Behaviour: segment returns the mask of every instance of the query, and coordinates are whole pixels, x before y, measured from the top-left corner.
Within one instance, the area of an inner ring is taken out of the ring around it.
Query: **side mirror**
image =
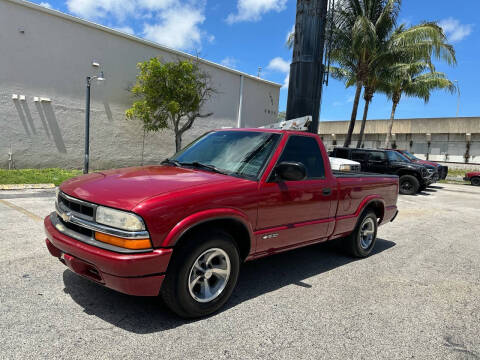
[[[276,178],[285,181],[298,181],[306,179],[306,170],[305,166],[301,163],[297,162],[282,162],[276,166],[275,170]]]

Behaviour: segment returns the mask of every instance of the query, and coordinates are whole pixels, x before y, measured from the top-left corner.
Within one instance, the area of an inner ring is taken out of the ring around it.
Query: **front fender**
[[[238,221],[243,224],[248,231],[251,244],[251,249],[254,250],[256,244],[252,243],[254,239],[252,226],[249,219],[246,214],[236,209],[228,208],[219,208],[217,209],[211,209],[198,212],[190,215],[179,222],[174,226],[164,239],[161,246],[164,247],[173,247],[180,238],[184,234],[189,230],[198,225],[209,221],[226,219],[230,219]]]

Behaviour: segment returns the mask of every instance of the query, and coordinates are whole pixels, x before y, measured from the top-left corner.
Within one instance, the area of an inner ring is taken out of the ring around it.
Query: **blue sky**
[[[286,37],[294,24],[296,1],[291,0],[124,0],[50,0],[34,2],[98,23],[184,51],[195,54],[199,53],[203,58],[226,65],[256,76],[260,66],[262,78],[285,84],[292,53],[285,46]],[[399,20],[408,24],[416,24],[424,20],[440,21],[457,52],[458,65],[453,68],[439,63],[436,70],[446,72],[451,81],[458,80],[461,94],[460,116],[480,116],[478,88],[480,81],[480,45],[477,20],[480,12],[480,1],[469,0],[453,2],[445,0],[404,0]],[[442,92],[435,92],[427,106],[419,99],[403,99],[397,109],[396,118],[456,116],[457,96]],[[331,79],[329,86],[325,88],[322,104],[321,120],[349,120],[354,89],[346,89],[342,83]],[[369,112],[369,119],[389,118],[391,105],[383,95],[376,94]],[[280,111],[286,108],[287,87],[283,87],[280,96]],[[358,116],[362,114],[362,103]]]

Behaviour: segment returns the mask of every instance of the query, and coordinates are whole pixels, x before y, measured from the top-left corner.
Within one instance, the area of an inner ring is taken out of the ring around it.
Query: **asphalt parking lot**
[[[248,263],[242,268],[238,286],[227,306],[212,317],[194,321],[181,320],[169,312],[156,299],[129,297],[101,287],[72,273],[57,260],[50,256],[45,246],[42,218],[54,209],[54,191],[0,191],[0,289],[0,358],[108,358],[223,359],[404,359],[480,359],[480,188],[464,185],[438,184],[420,195],[399,197],[400,213],[395,222],[380,228],[378,241],[373,256],[357,262],[343,255],[334,244],[322,244]]]

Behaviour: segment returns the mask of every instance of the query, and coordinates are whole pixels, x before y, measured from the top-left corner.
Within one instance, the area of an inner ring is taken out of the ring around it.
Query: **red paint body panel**
[[[45,230],[48,240],[54,247],[63,253],[71,255],[95,266],[100,271],[111,275],[123,277],[134,277],[164,273],[166,270],[172,253],[172,249],[156,249],[150,252],[137,254],[122,254],[102,249],[79,241],[69,237],[59,232],[52,224],[49,217],[46,217],[44,222]],[[57,255],[51,254],[57,257]]]
[[[480,172],[468,172],[470,173],[466,173],[465,178],[466,179],[470,179],[474,177],[480,177]]]
[[[120,254],[98,248],[65,236],[54,228],[49,218],[45,218],[45,227],[48,238],[47,245],[53,256],[60,257],[64,252],[65,263],[75,272],[88,277],[97,272],[99,278],[94,280],[118,291],[139,295],[158,293],[174,247],[179,238],[192,227],[210,220],[231,219],[244,226],[250,236],[250,250],[247,260],[346,235],[353,231],[361,212],[372,202],[378,202],[384,210],[381,224],[388,222],[397,213],[398,178],[386,177],[334,177],[326,151],[318,136],[303,132],[273,130],[269,129],[229,129],[224,131],[258,131],[280,133],[282,138],[259,180],[255,181],[200,170],[169,166],[151,166],[114,170],[78,177],[65,182],[60,187],[63,192],[81,200],[134,212],[143,218],[155,249],[145,254]],[[268,180],[289,137],[295,135],[315,137],[321,151],[325,169],[325,177],[301,181],[269,182]]]
[[[162,194],[173,194],[179,191],[190,193],[195,191],[196,187],[208,185],[213,186],[231,182],[234,178],[220,174],[183,168],[167,166],[146,166],[111,170],[80,176],[70,179],[61,184],[61,190],[68,195],[90,202],[128,211],[132,210],[139,203],[154,196]]]

